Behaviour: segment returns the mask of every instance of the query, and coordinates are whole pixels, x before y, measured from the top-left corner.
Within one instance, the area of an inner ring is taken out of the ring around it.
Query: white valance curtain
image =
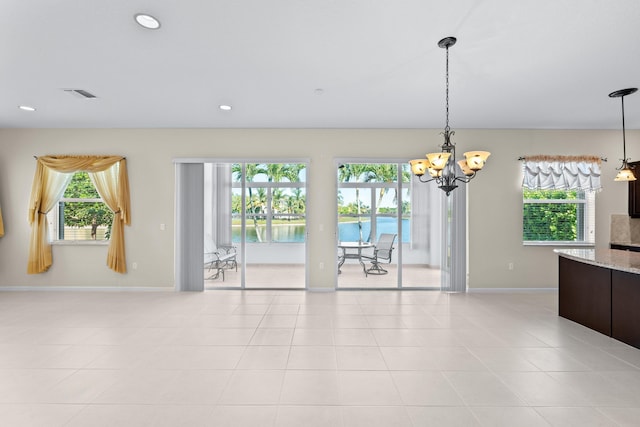
[[[554,156],[539,155],[535,156],[528,156],[523,159],[523,188],[535,190],[573,190],[596,191],[601,190],[600,170],[601,158],[596,156]]]

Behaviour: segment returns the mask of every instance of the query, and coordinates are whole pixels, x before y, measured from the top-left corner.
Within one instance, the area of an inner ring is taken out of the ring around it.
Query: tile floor
[[[557,293],[448,294],[431,291],[342,291],[331,293],[296,291],[215,291],[201,293],[125,292],[0,292],[0,425],[13,427],[30,426],[236,426],[386,426],[638,426],[640,417],[640,351],[557,316]]]

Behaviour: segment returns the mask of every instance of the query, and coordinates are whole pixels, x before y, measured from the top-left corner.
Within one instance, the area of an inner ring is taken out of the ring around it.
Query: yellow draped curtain
[[[4,234],[4,228],[2,216],[2,211],[0,207],[0,236],[1,238]]]
[[[130,198],[126,159],[120,156],[82,156],[66,155],[64,156],[43,156],[38,158],[32,189],[29,207],[29,222],[32,228],[27,273],[34,274],[45,272],[52,264],[51,246],[48,240],[48,224],[45,216],[56,204],[62,196],[73,174],[78,171],[87,171],[104,202],[114,214],[106,266],[119,273],[126,273],[126,264],[124,234],[124,225],[130,225]]]

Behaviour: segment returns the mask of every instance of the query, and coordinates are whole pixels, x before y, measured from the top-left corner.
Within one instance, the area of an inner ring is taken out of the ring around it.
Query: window
[[[232,212],[232,240],[235,244],[241,241],[242,201],[243,173],[245,178],[245,197],[244,202],[246,226],[245,242],[258,243],[300,243],[305,241],[306,227],[306,165],[301,163],[281,163],[241,164],[232,164],[233,187],[231,204]]]
[[[87,172],[75,172],[57,206],[48,213],[51,241],[104,241],[109,240],[111,232],[111,225],[113,221],[113,214],[100,197]]]
[[[523,243],[528,244],[593,244],[595,240],[594,216],[595,206],[595,193],[591,191],[575,190],[534,190],[523,188]]]
[[[411,233],[410,222],[411,207],[409,200],[410,173],[408,164],[386,163],[346,163],[339,166],[338,171],[338,237],[340,241],[360,241],[375,242],[382,233],[398,234],[398,206],[401,202],[400,208],[402,219],[402,242],[410,242]],[[399,173],[398,166],[401,167],[400,176],[401,182],[398,186]]]
[[[523,158],[523,244],[584,245],[593,245],[595,241],[595,193],[601,189],[600,157],[592,155],[566,156],[548,155],[536,155]]]

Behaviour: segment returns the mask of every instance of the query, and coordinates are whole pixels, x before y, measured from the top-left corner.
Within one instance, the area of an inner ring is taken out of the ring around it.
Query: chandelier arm
[[[422,176],[418,176],[418,180],[423,183],[426,183],[436,180],[436,178],[432,178],[427,180],[424,180],[421,178],[425,175],[420,175]]]
[[[475,176],[475,172],[473,175],[463,177],[459,176],[456,176],[453,180],[453,182],[458,181],[465,183],[469,183]]]

